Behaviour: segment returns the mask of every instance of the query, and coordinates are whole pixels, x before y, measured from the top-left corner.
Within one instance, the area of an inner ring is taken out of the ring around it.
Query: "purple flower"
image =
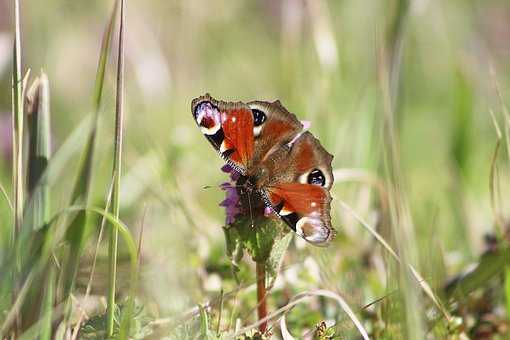
[[[240,177],[240,173],[239,173],[235,170],[228,164],[225,164],[221,169],[223,172],[228,173],[230,174],[230,178],[232,182],[236,182],[239,178]]]
[[[219,205],[225,208],[226,218],[225,222],[227,225],[231,224],[235,221],[235,217],[241,212],[240,201],[239,195],[237,191],[236,182],[239,179],[240,175],[237,171],[235,171],[230,165],[226,164],[220,169],[224,172],[230,174],[230,181],[225,183],[221,184],[220,188],[226,192],[226,197]]]

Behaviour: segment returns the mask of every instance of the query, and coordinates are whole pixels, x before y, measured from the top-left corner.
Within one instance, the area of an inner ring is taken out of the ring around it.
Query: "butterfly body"
[[[305,130],[303,124],[278,101],[273,102],[255,101],[247,103],[218,101],[207,94],[192,100],[192,113],[201,131],[220,155],[240,176],[237,182],[241,197],[254,209],[261,205],[268,207],[297,233],[306,240],[317,245],[325,245],[332,239],[335,233],[331,226],[330,211],[330,196],[329,191],[333,183],[331,163],[333,156],[328,153],[311,133]]]

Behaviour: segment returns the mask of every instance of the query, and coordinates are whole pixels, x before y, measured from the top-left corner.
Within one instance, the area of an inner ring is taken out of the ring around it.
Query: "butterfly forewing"
[[[272,102],[256,101],[247,103],[250,108],[264,118],[259,120],[260,123],[254,126],[255,148],[253,163],[254,165],[264,161],[275,151],[289,142],[302,131],[303,127],[302,123],[297,119],[295,115],[286,110],[279,101]]]
[[[192,112],[196,122],[205,136],[222,157],[240,173],[245,174],[253,157],[254,149],[253,124],[253,117],[251,109],[245,104],[241,102],[231,103],[216,100],[207,94],[192,101]]]

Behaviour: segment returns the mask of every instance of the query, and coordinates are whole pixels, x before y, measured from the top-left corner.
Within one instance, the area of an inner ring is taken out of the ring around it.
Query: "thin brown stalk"
[[[266,277],[265,264],[260,262],[256,262],[256,267],[257,289],[257,303],[258,301],[257,309],[258,319],[261,320],[265,319],[267,315],[267,296],[265,282]],[[267,321],[260,323],[259,330],[261,333],[265,333],[267,329]]]
[[[120,203],[120,190],[121,168],[123,137],[124,111],[124,38],[125,16],[125,0],[120,0],[120,15],[119,38],[117,73],[116,100],[115,136],[113,170],[112,172],[113,180],[112,213],[115,218],[119,219]],[[109,283],[107,305],[107,332],[108,336],[112,336],[114,331],[115,291],[116,287],[117,254],[118,234],[118,230],[114,228],[110,232],[109,251]]]
[[[14,196],[15,222],[15,230],[13,234],[13,238],[21,229],[23,210],[23,178],[22,171],[23,151],[22,147],[23,143],[23,107],[21,69],[21,48],[20,25],[20,19],[19,0],[14,0],[14,34],[13,62],[12,85],[12,93],[13,133],[13,177]]]

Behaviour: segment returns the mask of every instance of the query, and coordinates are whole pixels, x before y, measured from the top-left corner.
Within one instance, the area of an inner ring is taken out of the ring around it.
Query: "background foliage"
[[[510,4],[504,0],[407,0],[156,1],[127,1],[124,149],[120,190],[120,219],[128,226],[135,241],[141,239],[136,332],[142,336],[181,338],[185,334],[228,334],[255,321],[255,281],[253,264],[246,255],[235,281],[225,247],[223,208],[217,207],[225,194],[219,189],[202,189],[223,182],[222,163],[196,128],[190,113],[190,100],[206,92],[223,100],[278,99],[301,119],[312,121],[311,131],[335,157],[332,217],[339,235],[329,248],[317,249],[294,237],[268,301],[271,312],[284,305],[296,294],[319,288],[341,295],[375,338],[422,339],[425,332],[434,338],[507,334],[510,291],[507,240],[510,182],[508,148],[510,68]],[[73,136],[58,176],[49,187],[50,216],[69,206],[86,136],[81,121],[95,111],[94,86],[103,33],[113,5],[112,1],[21,1],[22,72],[45,70],[51,89],[51,151],[56,152]],[[85,309],[87,317],[104,314],[108,279],[107,242],[100,245],[89,297],[84,299],[94,258],[101,215],[95,215],[81,228],[67,230],[67,241],[79,243],[86,232],[80,263],[73,292],[73,318]],[[115,52],[108,58],[88,204],[104,209],[111,182],[115,102]],[[2,1],[0,11],[0,184],[12,200],[11,92],[13,21],[12,2]],[[324,320],[343,339],[358,335],[349,318],[334,301],[314,297],[296,306],[286,317],[287,327],[294,336],[312,335],[317,324]],[[120,302],[127,294],[130,281],[129,247],[120,240],[117,282]],[[0,241],[8,245],[14,216],[3,196],[0,202]],[[407,270],[409,263],[419,272],[447,312],[446,318]],[[377,230],[402,259],[399,265],[360,220]],[[92,334],[101,320],[92,318],[84,334]],[[273,332],[279,337],[279,322],[273,322]],[[117,49],[117,35],[113,35],[112,51]],[[466,276],[461,275],[468,268],[478,268]]]

